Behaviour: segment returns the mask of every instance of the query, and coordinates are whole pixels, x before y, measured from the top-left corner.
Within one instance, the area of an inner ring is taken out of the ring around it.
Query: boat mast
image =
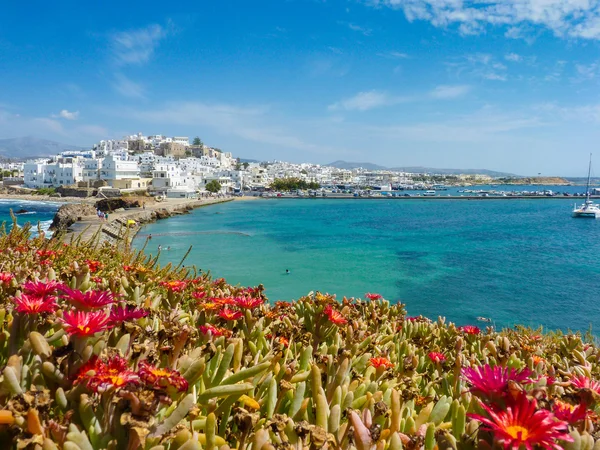
[[[590,186],[591,167],[592,161],[592,153],[590,153],[590,159],[588,171],[588,175],[586,189],[586,203],[589,202],[590,198],[589,186]]]

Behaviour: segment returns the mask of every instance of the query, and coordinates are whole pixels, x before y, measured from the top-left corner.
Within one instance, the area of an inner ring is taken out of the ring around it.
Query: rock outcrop
[[[104,212],[111,212],[116,210],[120,208],[129,208],[138,207],[142,206],[139,200],[135,199],[119,198],[106,198],[96,202],[96,207]]]
[[[50,227],[50,230],[57,231],[62,230],[66,230],[68,227],[82,218],[88,216],[92,216],[96,215],[96,208],[90,204],[83,203],[79,204],[66,204],[61,206],[57,212]]]

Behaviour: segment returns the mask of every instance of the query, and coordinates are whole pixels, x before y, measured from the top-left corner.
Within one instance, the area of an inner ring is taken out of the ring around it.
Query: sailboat
[[[590,161],[588,171],[588,175],[586,187],[586,198],[585,203],[578,207],[576,203],[572,213],[573,218],[600,218],[600,205],[594,203],[590,198],[590,180],[591,172],[592,156],[590,153]]]

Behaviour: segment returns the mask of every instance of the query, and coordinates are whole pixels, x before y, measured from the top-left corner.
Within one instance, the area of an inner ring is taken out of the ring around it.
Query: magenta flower
[[[513,381],[519,383],[529,383],[533,381],[529,379],[531,372],[527,369],[519,371],[513,368],[501,367],[499,366],[491,367],[487,363],[486,365],[469,368],[463,368],[462,371],[463,376],[472,386],[471,392],[484,397],[490,397],[503,396],[507,390],[509,381]]]
[[[569,434],[567,422],[557,420],[551,412],[543,409],[537,410],[537,403],[535,399],[529,400],[525,394],[521,394],[515,401],[510,397],[505,410],[481,404],[482,408],[486,411],[489,417],[473,414],[467,414],[470,418],[480,421],[488,431],[492,432],[496,441],[505,449],[518,450],[522,448],[529,450],[535,448],[554,449],[559,450],[563,448],[557,441],[573,442],[573,438]]]
[[[32,295],[21,294],[21,296],[12,298],[16,306],[15,307],[16,311],[26,314],[53,313],[57,309],[56,298],[52,296],[44,297],[40,297]]]
[[[63,293],[62,297],[69,301],[71,303],[80,308],[85,310],[101,308],[115,302],[113,295],[110,291],[91,290],[84,292],[66,287],[61,289]]]
[[[66,332],[70,335],[83,336],[81,337],[91,336],[99,332],[104,331],[110,327],[109,321],[109,317],[104,311],[86,312],[81,311],[71,312],[69,311],[64,313],[64,317],[60,320],[65,326]]]
[[[116,306],[116,305],[111,308],[109,319],[109,322],[114,325],[116,324],[120,324],[126,321],[130,321],[145,317],[150,313],[143,309],[139,309],[135,307],[130,305],[122,306]]]
[[[66,288],[66,284],[52,280],[48,280],[47,282],[35,281],[28,281],[23,284],[23,291],[27,294],[37,297],[45,297],[55,295],[57,291]]]
[[[597,380],[592,380],[584,376],[574,376],[571,380],[571,385],[579,389],[589,389],[594,391],[600,394],[600,382],[596,381]]]

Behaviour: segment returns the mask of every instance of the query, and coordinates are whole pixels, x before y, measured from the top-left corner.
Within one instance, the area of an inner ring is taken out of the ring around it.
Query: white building
[[[45,160],[29,161],[24,164],[24,185],[31,188],[54,187],[72,185],[83,179],[84,162],[84,158],[80,157],[66,158],[57,158],[54,160]]]

